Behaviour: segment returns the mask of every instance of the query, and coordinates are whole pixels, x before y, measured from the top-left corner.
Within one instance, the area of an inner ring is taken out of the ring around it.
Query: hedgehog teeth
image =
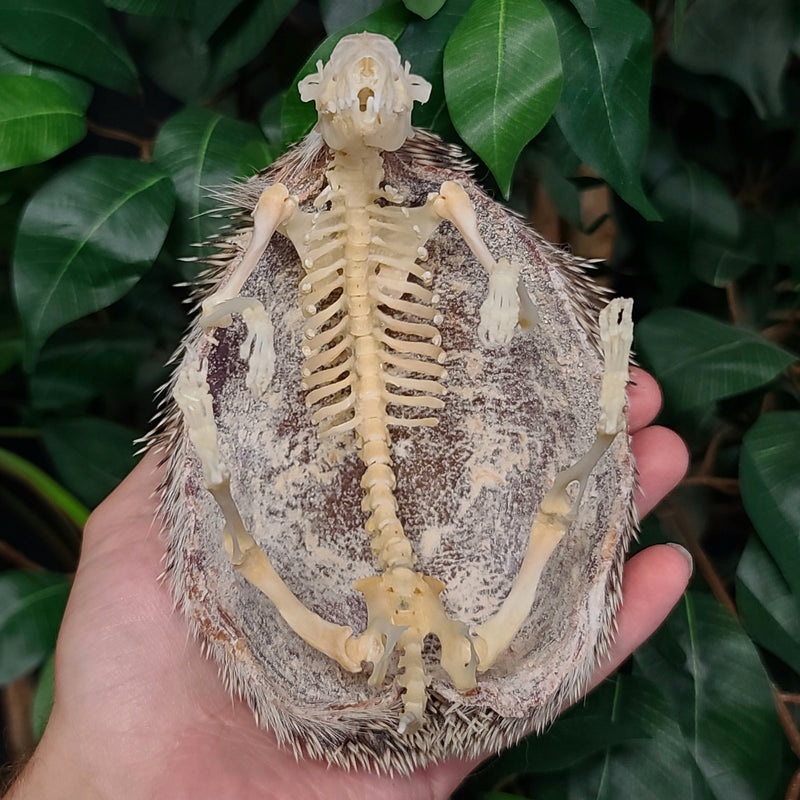
[[[201,302],[150,445],[168,453],[162,496],[168,543],[166,575],[204,651],[219,661],[224,684],[250,704],[259,723],[297,753],[344,766],[402,773],[450,756],[472,757],[503,747],[544,726],[582,691],[613,636],[624,552],[636,525],[634,468],[628,440],[625,391],[632,334],[630,301],[613,300],[607,307],[576,261],[547,243],[478,190],[459,151],[410,125],[411,108],[431,91],[383,36],[361,34],[341,39],[328,63],[300,83],[301,97],[317,104],[318,128],[266,173],[218,195],[234,225],[230,237],[216,243]]]

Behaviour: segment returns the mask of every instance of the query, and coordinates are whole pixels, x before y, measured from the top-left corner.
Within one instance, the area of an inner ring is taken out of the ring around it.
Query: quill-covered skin
[[[507,343],[486,342],[480,313],[488,292],[488,274],[454,225],[443,220],[425,242],[420,263],[430,274],[442,357],[420,356],[421,372],[413,374],[445,389],[434,411],[389,403],[389,414],[422,417],[435,413],[436,426],[388,426],[397,516],[413,552],[413,570],[445,585],[441,601],[447,616],[472,630],[497,614],[519,573],[538,508],[559,473],[580,461],[597,439],[603,364],[597,320],[603,301],[574,260],[547,243],[477,189],[456,149],[419,130],[394,151],[382,153],[382,182],[405,209],[420,209],[450,180],[464,187],[477,215],[479,235],[492,255],[520,265],[520,322]],[[422,657],[429,682],[424,720],[417,732],[397,730],[403,711],[402,649],[386,658],[386,681],[374,686],[366,681],[373,665],[352,673],[298,635],[266,596],[237,572],[222,544],[223,514],[211,494],[181,409],[169,403],[157,442],[169,456],[163,495],[169,538],[169,574],[175,595],[204,646],[218,661],[227,684],[251,704],[260,722],[300,752],[346,766],[405,771],[452,754],[473,755],[500,748],[550,721],[565,702],[579,694],[610,638],[625,550],[633,529],[634,469],[626,432],[616,436],[592,472],[565,533],[546,564],[529,614],[510,644],[468,691],[459,691],[441,664],[437,637],[427,636]],[[324,437],[302,384],[308,321],[299,287],[306,273],[292,242],[277,232],[239,293],[262,303],[273,329],[274,373],[257,392],[248,378],[248,328],[236,313],[227,327],[194,327],[187,337],[185,362],[204,363],[220,457],[230,474],[230,491],[245,527],[297,600],[324,620],[359,634],[367,627],[367,606],[353,584],[382,572],[365,529],[365,458],[353,430]],[[244,220],[267,188],[281,183],[296,200],[299,213],[308,212],[327,185],[336,154],[315,133],[266,172],[229,193],[233,216]],[[208,295],[214,297],[249,247],[245,224],[242,237],[223,244],[222,270]],[[395,358],[381,364],[382,371],[408,377]],[[395,334],[395,339],[418,343],[431,337]],[[347,399],[344,388],[321,405]],[[402,387],[391,391],[413,397],[422,392]],[[377,303],[382,312],[399,319],[402,313]],[[405,276],[414,292],[425,282]],[[339,294],[322,298],[331,306]]]

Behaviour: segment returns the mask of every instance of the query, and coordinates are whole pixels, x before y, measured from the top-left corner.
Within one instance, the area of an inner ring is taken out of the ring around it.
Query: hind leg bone
[[[204,484],[215,499],[224,516],[223,543],[234,567],[252,584],[260,590],[272,601],[287,624],[310,645],[334,659],[349,672],[361,671],[361,659],[354,659],[347,653],[346,642],[352,638],[352,629],[328,622],[302,604],[275,571],[267,556],[247,530],[231,493],[229,472],[222,460],[217,441],[217,429],[213,415],[212,400],[206,378],[207,365],[195,362],[182,368],[172,394],[183,414],[189,437],[201,459]]]
[[[535,598],[541,575],[550,557],[574,519],[591,472],[617,435],[625,429],[625,396],[633,328],[631,318],[632,300],[614,299],[600,314],[600,327],[604,358],[604,369],[600,398],[600,413],[595,440],[588,451],[579,461],[557,474],[552,486],[542,499],[531,529],[528,547],[517,577],[504,603],[494,616],[475,629],[475,647],[479,657],[479,672],[488,669],[509,645],[526,620]],[[574,500],[569,499],[568,486],[576,481],[579,486]]]

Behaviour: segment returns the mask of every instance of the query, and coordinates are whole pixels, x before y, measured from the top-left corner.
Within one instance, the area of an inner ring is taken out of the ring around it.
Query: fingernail
[[[680,544],[673,542],[667,542],[666,545],[672,548],[681,554],[685,559],[689,567],[690,574],[689,577],[693,576],[694,568],[694,562],[692,557],[688,550]]]

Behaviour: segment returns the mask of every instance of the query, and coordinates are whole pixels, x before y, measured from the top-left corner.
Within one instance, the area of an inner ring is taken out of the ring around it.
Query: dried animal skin
[[[205,649],[218,660],[225,683],[251,705],[259,722],[300,753],[345,766],[404,771],[453,755],[474,755],[501,748],[549,722],[565,702],[579,695],[611,636],[624,553],[634,527],[634,471],[625,422],[624,394],[631,333],[629,302],[614,301],[607,307],[576,261],[547,243],[479,190],[457,149],[410,125],[411,105],[427,98],[426,83],[403,68],[394,46],[381,36],[362,34],[342,39],[325,68],[301,82],[301,93],[319,109],[319,129],[267,171],[228,193],[232,216],[242,222],[239,236],[220,242],[219,268],[187,339],[162,424],[152,440],[168,454],[163,493],[172,589]]]

